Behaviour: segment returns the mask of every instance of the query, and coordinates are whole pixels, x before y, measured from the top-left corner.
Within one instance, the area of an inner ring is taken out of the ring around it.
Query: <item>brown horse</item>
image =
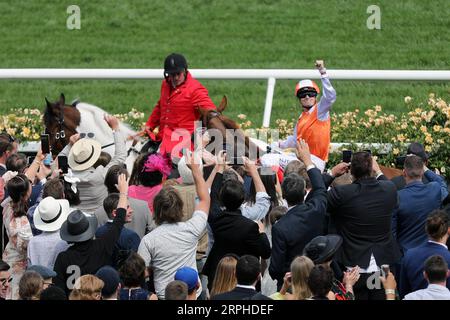
[[[76,108],[76,104],[70,105],[65,105],[65,97],[63,93],[61,93],[59,100],[53,103],[49,102],[47,98],[45,98],[46,104],[46,108],[44,114],[45,133],[49,134],[53,155],[56,155],[68,144],[70,136],[77,133],[76,128],[80,125],[81,117],[79,110]]]
[[[223,114],[223,112],[227,106],[227,98],[225,95],[216,111],[206,110],[199,108],[198,109],[201,115],[203,126],[209,129],[218,129],[224,139],[223,144],[234,140],[234,154],[238,156],[237,147],[239,145],[245,145],[245,156],[249,157],[250,159],[255,160],[267,152],[266,150],[263,150],[254,144],[244,133],[236,122]]]
[[[389,180],[397,176],[401,176],[403,173],[404,172],[400,169],[387,167],[380,165],[379,164],[380,169],[383,173]]]

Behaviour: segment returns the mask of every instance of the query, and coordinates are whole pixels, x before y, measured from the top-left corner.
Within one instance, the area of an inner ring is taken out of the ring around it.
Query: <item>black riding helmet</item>
[[[173,53],[166,57],[164,64],[164,76],[167,77],[172,74],[179,73],[179,72],[187,70],[187,63],[185,58],[182,54]]]

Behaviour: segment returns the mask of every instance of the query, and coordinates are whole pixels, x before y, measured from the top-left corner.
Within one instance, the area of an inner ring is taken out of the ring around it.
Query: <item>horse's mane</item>
[[[218,117],[222,122],[227,129],[238,129],[242,131],[243,136],[244,134],[244,133],[241,129],[239,125],[233,120],[222,114]]]

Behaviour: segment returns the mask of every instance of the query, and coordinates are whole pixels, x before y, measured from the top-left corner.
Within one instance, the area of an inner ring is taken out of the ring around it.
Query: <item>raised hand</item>
[[[104,119],[108,124],[111,129],[115,131],[116,130],[119,128],[119,120],[115,117],[114,116],[105,114],[104,117]]]
[[[70,137],[69,142],[72,146],[73,145],[80,139],[80,134],[78,133],[76,134],[75,134],[71,136]]]
[[[313,164],[311,158],[309,147],[305,140],[301,139],[300,140],[299,142],[298,142],[296,147],[297,153],[298,158],[307,166]]]

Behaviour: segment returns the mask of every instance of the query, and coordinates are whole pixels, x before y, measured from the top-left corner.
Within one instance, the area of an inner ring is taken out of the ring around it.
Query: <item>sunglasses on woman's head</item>
[[[90,132],[88,133],[80,133],[80,137],[81,139],[83,138],[87,138],[85,137],[90,138],[92,138],[90,139],[94,138],[95,134],[94,136],[94,133]]]

